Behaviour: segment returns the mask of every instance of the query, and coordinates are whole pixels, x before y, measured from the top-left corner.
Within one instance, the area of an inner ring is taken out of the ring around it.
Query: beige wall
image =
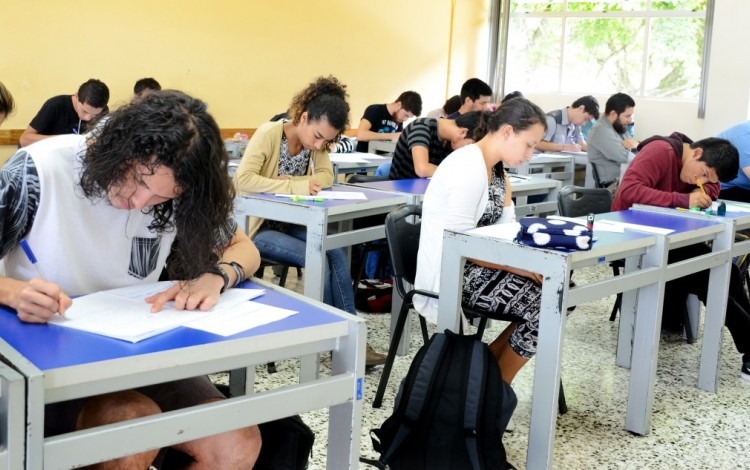
[[[461,83],[470,76],[484,77],[486,66],[485,42],[489,0],[390,0],[370,2],[336,0],[304,1],[300,0],[250,1],[215,0],[211,2],[164,0],[105,1],[3,0],[3,17],[12,20],[3,22],[3,51],[0,55],[0,79],[14,93],[18,110],[2,127],[24,129],[44,101],[55,94],[73,93],[80,83],[91,77],[103,80],[111,89],[113,107],[129,99],[135,79],[152,75],[166,87],[182,89],[207,101],[221,128],[254,127],[286,108],[293,94],[317,75],[334,74],[350,87],[353,128],[368,104],[393,100],[402,91],[414,89],[423,95],[425,112],[442,104],[447,94],[458,93]],[[454,18],[453,50],[450,71],[448,62],[451,14]]]

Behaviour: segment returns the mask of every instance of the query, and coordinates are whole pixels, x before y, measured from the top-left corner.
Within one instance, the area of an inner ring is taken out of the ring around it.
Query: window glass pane
[[[525,1],[511,2],[511,12],[518,13],[528,13],[551,12],[562,12],[562,0],[545,1],[543,0],[527,0]]]
[[[699,95],[704,37],[704,26],[705,20],[701,18],[662,18],[652,19],[649,43],[648,67],[646,77],[645,96],[697,99]]]
[[[641,0],[607,1],[586,1],[568,0],[568,11],[575,12],[590,12],[613,11],[641,11],[645,10],[645,1]]]
[[[567,22],[567,32],[561,89],[564,92],[573,92],[610,94],[616,92],[622,92],[637,95],[641,88],[645,18],[611,18],[605,19],[569,18]]]
[[[556,18],[511,18],[509,29],[508,50],[506,68],[506,90],[519,90],[525,93],[532,91],[537,92],[557,92],[559,88],[560,53],[562,32],[562,19]]]
[[[653,1],[651,7],[653,10],[682,11],[704,11],[707,6],[707,0],[676,0],[672,1]]]

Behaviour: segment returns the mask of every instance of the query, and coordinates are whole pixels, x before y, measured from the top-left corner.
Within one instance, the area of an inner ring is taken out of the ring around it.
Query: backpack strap
[[[406,439],[411,431],[413,424],[417,423],[429,398],[435,379],[435,371],[443,358],[447,345],[447,338],[445,334],[436,333],[432,338],[429,346],[419,364],[411,365],[417,367],[417,372],[408,390],[404,388],[403,395],[404,399],[399,404],[399,411],[403,410],[403,418],[387,451],[381,458],[381,462],[388,462]]]
[[[464,409],[464,426],[466,447],[473,469],[478,470],[482,469],[479,445],[479,440],[477,435],[481,400],[483,399],[484,381],[486,364],[484,350],[484,345],[480,340],[476,340],[473,344],[471,355],[471,359],[466,386],[466,397]]]

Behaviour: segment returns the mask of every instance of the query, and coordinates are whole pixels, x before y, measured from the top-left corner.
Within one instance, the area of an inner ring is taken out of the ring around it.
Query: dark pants
[[[737,187],[732,188],[720,190],[719,198],[734,201],[745,202],[750,203],[750,192],[749,190]]]
[[[733,338],[737,350],[744,355],[750,354],[750,300],[747,296],[742,285],[740,273],[736,265],[732,263],[725,324]],[[707,297],[709,270],[704,270],[666,283],[664,302],[665,316],[670,312],[682,312],[686,307],[686,302],[688,294],[696,294],[705,305]],[[671,251],[668,260],[670,264],[710,252],[710,248],[704,244],[698,244]],[[672,315],[679,318],[682,316]]]

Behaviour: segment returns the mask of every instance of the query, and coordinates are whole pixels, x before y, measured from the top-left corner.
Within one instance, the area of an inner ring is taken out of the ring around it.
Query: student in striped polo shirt
[[[389,178],[393,180],[400,179],[425,178],[432,176],[440,162],[444,159],[454,150],[475,142],[470,138],[483,113],[477,110],[460,115],[456,120],[446,119],[420,118],[414,121],[401,133],[394,152]]]

